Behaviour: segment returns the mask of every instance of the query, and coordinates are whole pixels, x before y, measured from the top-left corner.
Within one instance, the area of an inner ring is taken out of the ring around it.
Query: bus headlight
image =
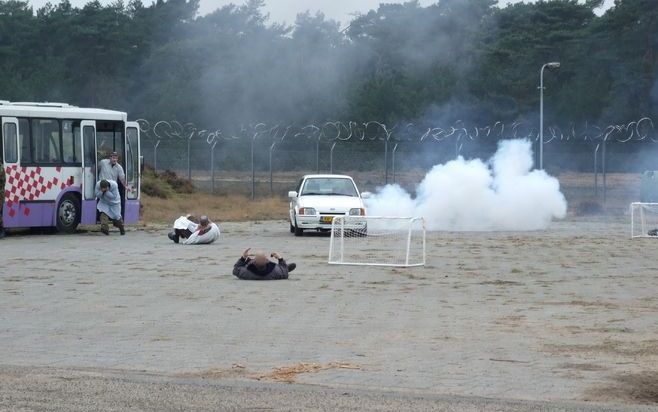
[[[352,216],[364,216],[365,214],[365,209],[361,208],[352,208],[351,210],[350,208],[349,215]]]

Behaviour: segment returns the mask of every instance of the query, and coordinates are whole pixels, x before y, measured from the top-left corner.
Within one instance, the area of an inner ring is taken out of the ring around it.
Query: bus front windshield
[[[312,178],[307,180],[302,191],[301,195],[316,195],[339,196],[357,197],[358,194],[352,181],[344,178]]]

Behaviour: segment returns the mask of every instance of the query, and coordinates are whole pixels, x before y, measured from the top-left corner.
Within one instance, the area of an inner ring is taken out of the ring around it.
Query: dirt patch
[[[591,307],[595,307],[609,309],[617,309],[619,306],[616,304],[609,302],[595,301],[573,300],[572,301],[558,302],[543,302],[544,305],[566,305],[570,306]]]
[[[558,366],[558,367],[562,369],[576,370],[581,371],[597,371],[606,370],[607,368],[603,366],[595,364],[589,363],[564,363]]]
[[[339,369],[360,370],[361,366],[353,364],[338,362],[326,363],[328,364],[306,363],[301,363],[290,366],[278,367],[267,373],[261,373],[250,370],[243,365],[239,364],[234,364],[231,368],[225,369],[213,369],[197,372],[184,373],[175,375],[175,377],[197,379],[245,379],[264,380],[283,383],[295,383],[298,375],[309,373],[317,373],[324,370]]]
[[[190,379],[224,379],[231,378],[235,379],[242,378],[247,378],[254,372],[251,372],[244,366],[240,364],[234,364],[231,368],[225,369],[213,369],[197,372],[184,373],[175,375],[176,377]]]
[[[513,281],[499,280],[495,280],[493,281],[486,281],[478,283],[480,285],[485,285],[504,286],[522,286],[523,284],[524,283]]]
[[[658,356],[658,340],[649,340],[634,342],[626,342],[610,340],[606,340],[601,343],[595,344],[553,345],[546,345],[545,348],[548,352],[559,354],[568,353],[575,353],[590,354],[605,353],[631,357]]]
[[[306,363],[302,363],[295,365],[276,368],[271,372],[256,377],[257,380],[266,380],[285,383],[294,383],[298,374],[315,373],[325,370],[334,369],[341,369],[360,370],[361,366],[348,363],[337,363],[333,362],[326,364]]]
[[[613,377],[612,382],[598,387],[593,388],[587,391],[586,396],[586,400],[592,401],[615,402],[624,401],[622,402],[634,403],[658,405],[658,372],[653,371],[630,374],[620,374]]]

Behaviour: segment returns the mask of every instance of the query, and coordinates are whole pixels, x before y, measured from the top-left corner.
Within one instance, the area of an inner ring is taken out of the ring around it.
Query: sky
[[[280,22],[293,23],[297,14],[308,10],[314,13],[321,10],[328,18],[337,20],[346,25],[350,21],[353,14],[359,12],[363,13],[369,10],[377,8],[380,3],[402,3],[404,0],[266,0],[266,10],[270,15],[272,21]],[[200,14],[206,14],[229,3],[241,4],[244,0],[200,0]],[[48,0],[31,0],[30,3],[36,8],[43,6]],[[72,5],[81,6],[90,0],[71,0]],[[421,5],[426,6],[437,2],[437,0],[420,0]],[[523,0],[500,0],[501,5],[518,2]],[[606,7],[610,7],[615,0],[605,0]],[[114,0],[99,0],[104,4],[112,2]],[[151,4],[151,0],[142,0],[145,5]],[[49,0],[55,4],[60,0]]]

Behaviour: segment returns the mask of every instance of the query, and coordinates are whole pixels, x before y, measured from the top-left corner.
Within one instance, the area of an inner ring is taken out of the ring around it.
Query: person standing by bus
[[[95,193],[98,200],[97,208],[100,213],[101,228],[101,232],[106,235],[109,235],[109,223],[112,222],[115,227],[119,228],[121,235],[125,235],[125,231],[121,213],[121,201],[118,190],[118,186],[116,182],[111,180],[101,180],[96,184]]]
[[[5,196],[5,187],[6,181],[4,165],[1,153],[3,152],[0,149],[0,239],[4,238],[5,234],[3,220],[3,215]]]
[[[100,160],[98,167],[98,180],[100,181],[104,180],[113,181],[119,184],[118,188],[120,196],[121,212],[122,216],[124,214],[125,206],[125,192],[128,187],[127,184],[124,169],[118,162],[118,152],[111,152],[108,158]]]

